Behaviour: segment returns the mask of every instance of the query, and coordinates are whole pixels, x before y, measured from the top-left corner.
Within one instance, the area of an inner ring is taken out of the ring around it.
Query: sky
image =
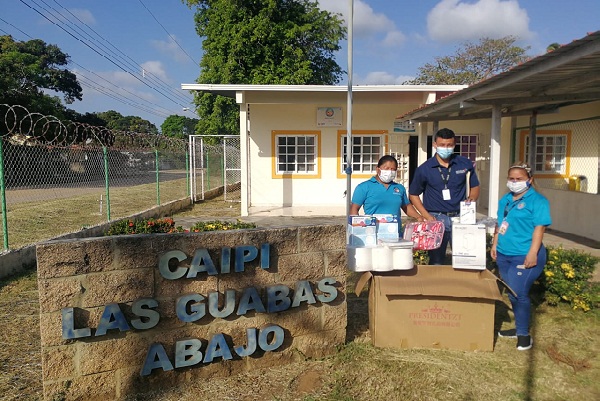
[[[180,89],[182,83],[194,83],[200,73],[199,62],[202,56],[201,38],[195,33],[194,12],[179,0],[0,0],[0,35],[10,34],[15,40],[43,39],[47,44],[54,44],[71,57],[67,68],[76,74],[83,89],[83,100],[66,106],[82,113],[115,110],[122,114],[139,116],[154,123],[159,129],[165,118],[174,113],[195,118],[191,95]],[[419,66],[434,62],[435,58],[455,54],[460,45],[468,41],[477,43],[481,37],[497,38],[512,35],[518,38],[517,45],[530,48],[528,54],[532,56],[543,54],[550,43],[566,44],[600,29],[600,0],[354,0],[352,61],[354,85],[401,84],[417,75]],[[340,14],[347,22],[351,0],[319,0],[321,9]],[[348,68],[348,41],[344,41],[335,59],[345,72]],[[345,75],[339,85],[347,85],[347,79]]]

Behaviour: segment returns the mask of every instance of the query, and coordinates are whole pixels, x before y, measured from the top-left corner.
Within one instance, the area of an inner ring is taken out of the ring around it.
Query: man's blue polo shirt
[[[536,226],[549,226],[552,222],[549,201],[532,187],[520,198],[515,201],[512,200],[512,193],[508,193],[499,200],[498,207],[498,226],[501,226],[504,219],[509,224],[504,234],[498,234],[497,251],[508,256],[526,255],[531,245],[533,233]]]
[[[423,194],[423,205],[428,212],[458,212],[460,208],[460,202],[466,199],[466,173],[470,171],[470,187],[473,188],[479,186],[479,182],[472,161],[466,157],[454,154],[450,160],[448,168],[441,166],[436,156],[431,157],[417,168],[409,188],[410,195],[419,195]],[[445,188],[445,178],[447,178],[447,187],[450,191],[450,200],[443,200],[442,190]]]
[[[352,198],[352,203],[362,206],[365,214],[393,214],[401,217],[401,212],[400,210],[403,205],[408,205],[409,201],[404,186],[395,182],[391,182],[387,188],[374,177],[359,184],[355,189]]]

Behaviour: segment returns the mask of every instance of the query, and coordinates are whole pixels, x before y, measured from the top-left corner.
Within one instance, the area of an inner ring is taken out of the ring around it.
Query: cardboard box
[[[476,224],[476,202],[474,201],[469,202],[461,201],[460,204],[460,211],[459,215],[460,219],[460,224]]]
[[[480,271],[454,270],[451,266],[432,266],[418,265],[413,270],[384,273],[364,272],[356,286],[357,297],[369,281],[369,327],[373,345],[379,347],[406,348],[427,348],[454,349],[472,351],[493,351],[495,300],[503,300],[498,285],[499,279],[488,270]]]
[[[482,224],[452,224],[452,266],[456,269],[467,269],[486,270],[486,227]]]
[[[348,216],[347,235],[349,245],[362,246],[375,246],[377,242],[376,231],[376,221],[375,217],[368,215],[354,215]]]

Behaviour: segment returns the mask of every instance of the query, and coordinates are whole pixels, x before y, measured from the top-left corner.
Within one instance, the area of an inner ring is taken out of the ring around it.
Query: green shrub
[[[188,230],[184,229],[180,226],[176,227],[173,219],[169,218],[151,219],[137,219],[133,220],[129,219],[123,220],[113,223],[105,233],[108,236],[113,235],[136,234],[159,233],[197,232],[257,228],[254,223],[245,223],[238,220],[236,222],[220,221],[197,222]]]
[[[216,221],[198,222],[190,227],[190,232],[217,231],[226,230],[244,229],[256,228],[256,224],[252,223],[246,223],[236,219],[236,222],[220,221]]]
[[[429,256],[428,251],[422,250],[415,250],[413,253],[413,261],[415,265],[428,265],[429,261]]]
[[[547,247],[548,255],[544,273],[540,278],[539,282],[545,291],[545,298],[549,305],[556,305],[561,302],[569,303],[573,309],[579,309],[583,311],[588,311],[599,306],[600,300],[600,287],[596,284],[590,281],[600,258],[591,255],[582,251],[573,249],[564,249],[561,247]]]

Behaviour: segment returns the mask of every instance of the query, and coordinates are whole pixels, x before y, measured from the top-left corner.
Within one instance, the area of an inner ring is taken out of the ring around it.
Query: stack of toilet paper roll
[[[412,241],[400,240],[395,241],[383,242],[376,246],[364,247],[352,245],[347,245],[347,258],[349,270],[356,272],[374,271],[381,272],[396,270],[409,270],[413,268],[413,245]]]

